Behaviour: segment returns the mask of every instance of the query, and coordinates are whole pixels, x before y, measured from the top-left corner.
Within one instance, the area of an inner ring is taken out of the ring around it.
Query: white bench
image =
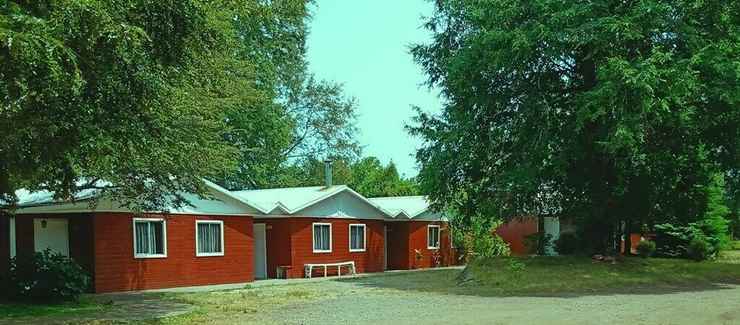
[[[337,267],[338,276],[342,277],[341,276],[341,270],[342,266],[347,266],[350,270],[351,274],[356,274],[355,261],[347,261],[349,262],[327,263],[319,263],[305,264],[304,267],[305,276],[308,278],[312,277],[313,268],[319,268],[323,267],[324,277],[328,276],[327,275],[327,267]]]

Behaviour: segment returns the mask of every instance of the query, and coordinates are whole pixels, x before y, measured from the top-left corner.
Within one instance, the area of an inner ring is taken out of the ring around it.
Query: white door
[[[388,268],[387,264],[388,254],[388,230],[386,225],[384,225],[384,255],[383,266],[384,270],[387,270]]]
[[[50,249],[54,252],[60,253],[66,256],[69,256],[69,240],[68,219],[44,219],[34,218],[34,246],[36,252],[41,252],[47,249]]]
[[[266,247],[266,229],[265,224],[253,224],[254,234],[254,258],[255,278],[260,279],[267,279]]]

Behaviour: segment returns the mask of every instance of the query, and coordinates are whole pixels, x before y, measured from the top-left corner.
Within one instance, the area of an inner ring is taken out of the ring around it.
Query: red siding
[[[527,250],[524,239],[527,236],[538,232],[538,223],[536,218],[525,218],[521,220],[513,220],[500,226],[495,232],[497,234],[510,245],[511,251],[513,255],[525,255],[529,253]]]
[[[293,266],[291,252],[291,219],[286,218],[284,219],[258,219],[253,222],[258,223],[266,223],[266,240],[267,262],[267,272],[268,278],[277,278],[276,270],[278,266]]]
[[[263,222],[267,224],[267,244],[268,274],[271,278],[276,276],[276,267],[289,265],[293,268],[288,272],[288,276],[292,278],[305,277],[303,266],[308,263],[326,263],[354,261],[358,273],[377,272],[383,271],[383,228],[384,222],[381,220],[329,219],[302,217],[285,217],[287,218],[257,219],[257,223]],[[313,247],[312,226],[313,222],[332,223],[332,253],[313,253]],[[366,224],[366,250],[362,252],[349,252],[349,224]],[[336,268],[331,268],[328,273],[332,275],[336,274]]]
[[[440,260],[440,266],[456,265],[456,259],[454,250],[451,246],[451,241],[449,235],[449,229],[446,223],[440,222],[416,221],[410,221],[406,222],[389,222],[390,229],[389,238],[390,251],[389,258],[389,269],[404,269],[427,268],[435,266],[433,255],[438,252]],[[429,224],[440,225],[440,249],[429,249],[427,239]],[[417,250],[419,254],[417,258]]]
[[[107,292],[215,284],[247,282],[253,280],[253,229],[251,217],[222,216],[211,216],[206,217],[187,215],[165,215],[167,238],[167,258],[135,259],[133,253],[133,233],[132,214],[122,213],[101,213],[95,215],[94,223],[95,243],[95,280],[96,292]],[[225,256],[203,257],[196,257],[195,248],[195,219],[202,220],[224,220]]]
[[[410,269],[411,267],[409,256],[408,254],[409,250],[409,222],[387,222],[388,232],[388,269],[397,270]]]

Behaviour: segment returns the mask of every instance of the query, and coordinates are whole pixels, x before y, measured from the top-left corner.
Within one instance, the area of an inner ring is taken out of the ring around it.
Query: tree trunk
[[[628,256],[632,255],[631,250],[632,243],[631,238],[632,229],[631,225],[631,221],[629,218],[625,220],[624,233],[624,256]]]

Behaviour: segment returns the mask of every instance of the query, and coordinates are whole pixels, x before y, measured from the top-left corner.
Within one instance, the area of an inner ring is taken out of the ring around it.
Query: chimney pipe
[[[328,159],[324,161],[325,167],[325,185],[327,188],[332,186],[333,169],[332,166],[332,160]]]

